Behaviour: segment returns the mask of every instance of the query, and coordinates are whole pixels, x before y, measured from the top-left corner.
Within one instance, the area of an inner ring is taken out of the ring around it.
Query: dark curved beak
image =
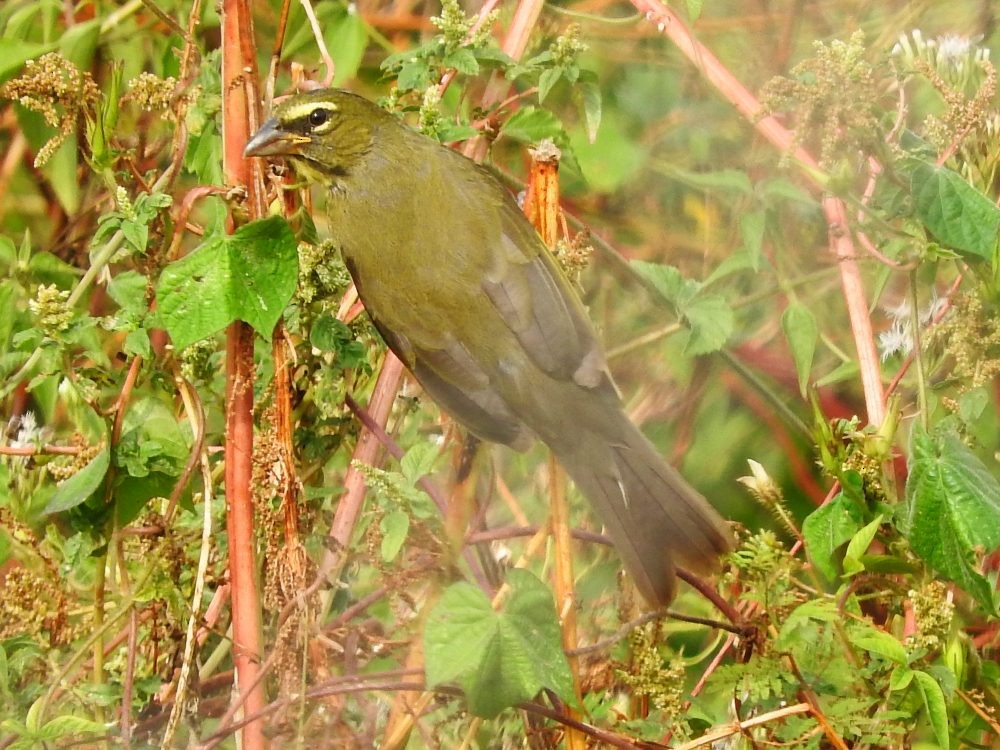
[[[282,156],[296,153],[299,145],[309,142],[309,137],[286,132],[282,129],[277,119],[271,118],[265,122],[257,132],[248,142],[244,150],[244,157]]]

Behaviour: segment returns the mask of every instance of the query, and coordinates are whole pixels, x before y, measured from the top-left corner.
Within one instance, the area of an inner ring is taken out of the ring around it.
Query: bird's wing
[[[511,412],[506,403],[494,388],[488,375],[468,352],[465,346],[449,335],[442,336],[435,349],[416,346],[404,336],[381,325],[375,316],[370,317],[388,345],[411,371],[429,395],[478,437],[484,440],[502,443],[523,451],[530,443],[532,436],[520,420]]]
[[[501,230],[498,251],[492,254],[493,262],[482,283],[482,289],[535,365],[557,380],[572,380],[582,387],[614,392],[614,386],[599,343],[584,309],[551,255],[512,200],[504,200],[498,208]]]

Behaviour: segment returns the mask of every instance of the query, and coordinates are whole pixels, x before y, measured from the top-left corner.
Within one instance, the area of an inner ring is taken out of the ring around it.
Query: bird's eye
[[[318,108],[313,110],[309,113],[308,118],[310,125],[314,127],[318,127],[326,123],[329,119],[330,114],[329,110],[322,108]]]

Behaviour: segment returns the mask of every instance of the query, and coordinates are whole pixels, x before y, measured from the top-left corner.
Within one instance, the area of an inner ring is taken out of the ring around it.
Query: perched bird
[[[302,177],[330,189],[329,226],[367,311],[386,342],[436,402],[477,437],[523,450],[537,438],[545,442],[594,508],[643,596],[654,606],[669,603],[675,592],[675,563],[697,572],[709,572],[731,544],[728,527],[710,505],[670,467],[626,416],[595,333],[577,296],[511,195],[492,174],[470,160],[419,133],[363,97],[340,90],[317,90],[285,98],[246,146],[246,156],[284,156]]]

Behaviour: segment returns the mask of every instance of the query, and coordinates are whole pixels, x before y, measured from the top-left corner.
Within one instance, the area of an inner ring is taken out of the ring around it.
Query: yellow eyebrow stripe
[[[337,111],[338,107],[335,103],[328,101],[311,101],[292,105],[282,113],[282,117],[287,120],[295,120],[307,117],[313,111],[320,108],[332,111]]]

